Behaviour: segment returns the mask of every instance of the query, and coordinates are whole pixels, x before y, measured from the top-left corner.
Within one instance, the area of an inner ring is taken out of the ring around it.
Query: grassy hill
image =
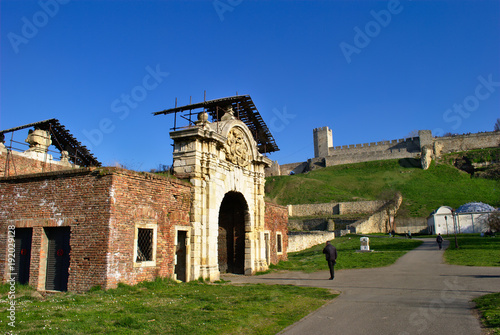
[[[428,170],[421,170],[420,161],[415,159],[396,159],[335,166],[317,170],[308,173],[289,176],[270,177],[266,179],[266,193],[267,199],[282,205],[336,202],[384,199],[395,192],[400,191],[404,199],[401,211],[412,217],[425,217],[440,206],[445,205],[455,208],[467,202],[478,201],[490,204],[495,207],[500,207],[500,181],[477,178],[471,178],[469,174],[459,170],[448,163],[438,164],[434,162]]]

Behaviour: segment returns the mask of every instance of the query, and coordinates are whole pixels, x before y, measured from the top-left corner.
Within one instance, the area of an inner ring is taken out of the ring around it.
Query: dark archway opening
[[[224,197],[220,207],[219,216],[218,254],[219,269],[220,273],[233,273],[244,274],[245,252],[245,224],[248,214],[248,206],[245,199],[241,193],[235,192],[228,192]]]

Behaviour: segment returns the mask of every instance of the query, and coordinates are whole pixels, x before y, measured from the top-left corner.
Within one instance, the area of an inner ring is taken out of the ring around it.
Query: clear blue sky
[[[281,150],[268,156],[282,164],[303,161],[314,156],[312,128],[327,126],[334,131],[334,146],[403,138],[416,129],[431,129],[434,134],[491,131],[500,112],[500,1],[256,1],[242,0],[190,1],[169,1],[1,0],[1,47],[0,130],[50,118],[57,118],[107,166],[118,162],[132,169],[145,170],[172,163],[172,150],[169,130],[173,125],[173,116],[152,116],[153,112],[173,107],[177,96],[178,105],[202,101],[204,89],[209,100],[236,94],[250,94]],[[27,134],[23,133],[18,140],[23,141]]]

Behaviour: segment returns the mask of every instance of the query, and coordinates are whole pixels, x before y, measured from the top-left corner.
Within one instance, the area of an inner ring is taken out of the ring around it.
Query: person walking
[[[333,280],[334,278],[334,265],[336,264],[337,252],[336,248],[332,245],[331,246],[330,241],[327,241],[326,244],[325,248],[323,249],[323,253],[325,254],[328,264],[330,272],[330,276],[329,280]]]
[[[436,239],[436,241],[438,245],[440,250],[442,249],[443,238],[442,237],[440,234],[441,233],[439,233]]]

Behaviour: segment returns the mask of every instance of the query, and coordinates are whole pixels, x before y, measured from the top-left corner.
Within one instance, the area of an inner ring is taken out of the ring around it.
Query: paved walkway
[[[224,279],[237,283],[291,284],[301,286],[323,287],[341,292],[340,296],[286,329],[279,334],[340,334],[344,335],[357,334],[383,335],[394,334],[400,335],[425,334],[454,335],[458,334],[481,335],[480,324],[470,302],[473,298],[486,294],[500,291],[500,267],[473,267],[448,265],[443,262],[443,253],[449,242],[445,241],[443,250],[439,250],[434,240],[424,239],[424,244],[403,256],[394,264],[388,267],[371,269],[361,269],[337,271],[333,281],[327,280],[330,274],[326,271],[309,274],[298,272],[284,272],[258,276],[223,275]]]

